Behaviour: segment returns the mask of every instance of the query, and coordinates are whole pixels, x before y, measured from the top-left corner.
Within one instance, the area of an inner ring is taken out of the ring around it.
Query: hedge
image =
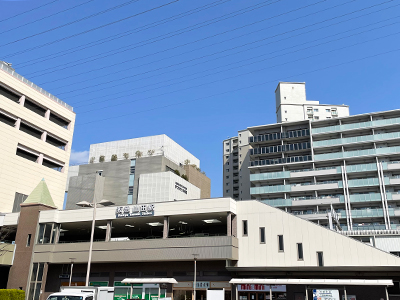
[[[25,291],[16,289],[0,289],[0,300],[24,300],[25,298]]]

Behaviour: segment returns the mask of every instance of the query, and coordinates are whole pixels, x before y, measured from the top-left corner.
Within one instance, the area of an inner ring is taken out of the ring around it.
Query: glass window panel
[[[130,174],[129,181],[129,186],[134,186],[134,184],[135,174]]]
[[[44,264],[45,263],[39,263],[38,272],[37,281],[42,281],[43,274]]]
[[[134,159],[135,160],[131,160],[130,166],[133,167],[136,165],[136,160]]]
[[[37,271],[38,267],[38,263],[34,263],[33,266],[32,270],[31,281],[36,281]]]
[[[33,299],[34,300],[39,300],[40,295],[41,283],[37,283],[36,286],[35,293]]]

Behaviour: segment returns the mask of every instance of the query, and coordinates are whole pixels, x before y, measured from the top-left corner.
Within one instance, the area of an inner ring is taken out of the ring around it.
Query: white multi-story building
[[[315,101],[307,100],[306,93],[305,83],[295,82],[280,82],[275,90],[277,123],[289,122],[309,119],[312,120],[321,120],[349,116],[349,107],[346,105],[342,105],[320,104],[319,101]]]
[[[19,211],[21,204],[44,177],[55,204],[59,208],[63,208],[65,186],[67,177],[75,117],[72,107],[57,98],[15,72],[10,65],[0,61],[0,136],[1,140],[0,151],[0,212]]]

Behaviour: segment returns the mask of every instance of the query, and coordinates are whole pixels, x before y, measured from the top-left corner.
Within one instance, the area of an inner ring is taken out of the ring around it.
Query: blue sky
[[[212,180],[212,197],[222,196],[222,140],[247,127],[275,122],[274,91],[279,81],[299,81],[307,83],[307,98],[329,104],[348,104],[352,114],[395,109],[399,108],[400,1],[396,0],[267,0],[206,0],[200,1],[178,0],[130,0],[58,0],[0,1],[1,16],[0,25],[0,60],[11,62],[18,72],[74,107],[77,114],[72,156],[75,163],[87,159],[89,144],[165,133],[200,159],[202,168]],[[94,17],[82,19],[97,13]]]

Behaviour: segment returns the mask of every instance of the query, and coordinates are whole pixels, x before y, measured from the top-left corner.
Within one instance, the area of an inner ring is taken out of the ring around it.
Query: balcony
[[[342,188],[343,186],[341,181],[323,181],[325,182],[309,183],[304,183],[292,184],[291,187],[291,191],[294,192],[312,191],[319,190],[335,189]]]
[[[379,217],[383,217],[383,209],[379,208],[377,209],[367,209],[351,210],[351,214],[352,218],[366,218]],[[395,211],[393,208],[389,208],[388,210],[389,212],[389,216],[393,216],[395,215]],[[341,214],[342,218],[345,218],[346,216],[345,212]]]
[[[95,242],[93,245],[93,255],[92,262],[97,263],[159,261],[184,261],[193,260],[193,253],[197,253],[203,258],[207,260],[238,260],[238,238],[230,236],[217,236],[215,237],[172,238],[164,239],[142,240],[106,242]],[[35,262],[45,261],[51,263],[70,263],[70,253],[74,252],[75,262],[80,263],[86,262],[89,248],[89,243],[69,243],[67,244],[55,244],[35,245],[33,258]]]
[[[261,166],[272,165],[279,164],[292,163],[299,162],[312,161],[312,156],[311,155],[307,155],[303,156],[296,156],[281,158],[265,160],[250,161],[250,167]]]
[[[309,129],[302,129],[300,130],[284,132],[280,132],[269,134],[253,136],[254,137],[249,137],[249,143],[252,144],[283,139],[289,139],[294,138],[305,137],[310,136],[310,132]]]
[[[277,186],[272,186],[254,187],[250,188],[250,194],[253,195],[262,194],[275,193],[290,192],[291,190],[291,186],[289,185],[275,185]]]
[[[305,143],[288,144],[275,146],[267,147],[262,147],[251,149],[250,150],[250,154],[251,156],[258,155],[262,155],[272,153],[277,153],[286,152],[297,151],[306,150],[311,148],[311,143],[307,142],[303,142]]]

